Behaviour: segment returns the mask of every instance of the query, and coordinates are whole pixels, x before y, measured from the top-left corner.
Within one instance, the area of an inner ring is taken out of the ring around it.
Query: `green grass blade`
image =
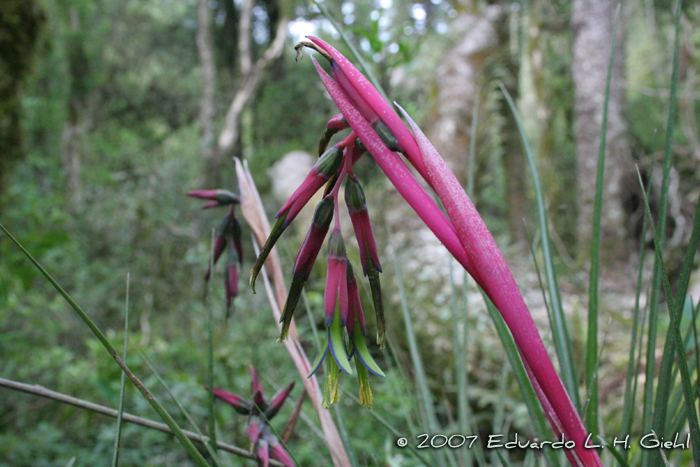
[[[654,223],[646,194],[643,190],[641,175],[637,172],[644,197],[645,211],[649,221],[654,238],[654,250],[661,273],[662,282],[671,320],[670,328],[676,351],[679,356],[683,356],[685,352],[685,347],[680,331],[681,310],[672,294],[665,265],[663,259],[659,236],[654,227]],[[685,405],[692,442],[693,455],[695,459],[700,459],[700,425],[695,407],[695,394],[692,387],[687,360],[680,357],[677,362],[681,375],[681,381],[685,398]],[[664,423],[667,401],[664,405]]]
[[[637,344],[638,336],[643,335],[643,331],[645,319],[640,314],[640,301],[642,292],[644,267],[646,252],[646,246],[643,236],[640,242],[639,263],[635,296],[635,304],[633,314],[632,333],[631,337],[627,372],[625,382],[625,391],[624,395],[621,438],[631,434],[635,411],[634,411],[639,370],[641,363],[641,354],[643,347],[643,342],[639,340],[639,356],[635,360],[635,354],[637,350]],[[646,232],[647,228],[647,220],[645,215],[642,220],[642,232]],[[629,454],[629,450],[625,450],[623,454],[626,460]],[[653,175],[653,164],[650,171],[650,180]]]
[[[533,178],[533,183],[536,195],[539,225],[542,236],[542,247],[545,265],[545,272],[552,310],[552,330],[557,356],[559,360],[563,384],[570,396],[575,407],[579,410],[581,406],[579,396],[577,379],[570,339],[563,310],[551,246],[549,235],[549,226],[541,180],[534,155],[521,118],[510,95],[502,83],[499,83],[500,88],[505,97],[512,112],[522,139],[524,148]]]
[[[203,434],[194,420],[186,409],[175,395],[170,389],[153,364],[139,348],[135,347],[136,350],[140,357],[156,377],[177,407],[185,417],[196,434],[203,440],[207,439]],[[212,459],[215,467],[220,464],[217,451],[211,444],[211,438],[209,438],[209,442],[205,442],[204,444]]]
[[[396,253],[392,250],[396,281],[400,297],[401,308],[403,316],[411,358],[423,406],[427,419],[429,430],[433,433],[441,433],[434,406],[427,382],[427,378],[419,351],[410,313],[402,276]],[[445,467],[445,459],[442,450],[434,450],[437,465],[441,467]]]
[[[668,121],[667,125],[664,164],[664,181],[669,178],[670,172],[672,150],[673,132],[675,121],[678,72],[678,57],[679,53],[681,28],[680,24],[682,1],[678,1],[676,15],[676,25],[673,64],[672,71]],[[664,436],[668,404],[671,385],[659,384],[658,387],[651,426],[660,436]],[[674,360],[674,340],[671,336],[680,330],[673,330],[673,323],[667,333],[664,351],[658,374],[659,381],[670,381]],[[655,238],[655,248],[657,261],[663,263],[663,255],[666,217],[665,210],[659,213],[659,229]],[[661,199],[661,206],[665,208],[668,197],[668,185],[662,184]],[[658,453],[649,453],[653,462],[658,465],[660,461]],[[670,313],[676,313],[677,309],[671,311],[673,297],[666,297]],[[670,286],[667,291],[664,281],[669,280],[662,277],[662,283],[665,293],[670,293]],[[682,346],[677,349],[679,357],[683,355]],[[661,271],[665,270],[665,264],[659,264]],[[676,326],[680,327],[680,313],[678,313],[678,322]],[[684,358],[680,358],[686,366],[687,372],[687,363]],[[650,216],[650,223],[654,223]],[[677,299],[673,302],[679,303]]]
[[[513,338],[504,321],[500,313],[482,290],[482,295],[487,306],[487,309],[492,319],[504,348],[515,377],[519,385],[523,399],[527,407],[535,433],[539,439],[549,439],[549,428],[542,407],[531,382],[528,376]],[[544,453],[548,466],[555,467],[560,465],[558,458],[552,450],[547,448]]]
[[[610,93],[620,8],[620,4],[618,4],[615,15],[604,100],[600,144],[598,157],[591,246],[591,259],[589,293],[588,325],[586,355],[586,386],[588,390],[586,398],[586,410],[584,415],[586,426],[591,433],[597,434],[599,421],[598,408],[598,383],[597,379],[598,357],[598,293],[600,265],[600,243],[604,173],[606,153],[607,128]]]
[[[213,322],[213,308],[210,300],[207,300],[208,320],[208,368],[207,372],[208,400],[207,402],[209,415],[209,432],[210,446],[215,453],[217,448],[216,435],[216,407],[214,393],[215,384],[214,377]],[[209,269],[211,276],[213,276],[214,266],[214,248],[216,232],[212,228],[211,243],[209,258]],[[209,291],[208,296],[212,297],[211,290],[213,280],[209,280]],[[214,454],[213,458],[217,458]]]
[[[365,411],[374,418],[397,439],[404,438],[404,435],[394,428],[395,427],[374,410]],[[424,458],[414,445],[414,440],[408,439],[406,446],[426,467],[433,467],[434,464]],[[353,400],[356,404],[360,405],[360,399],[354,394],[349,392],[342,388],[341,389],[347,398],[348,397]]]
[[[112,467],[117,467],[119,463],[119,456],[121,435],[125,388],[125,374],[122,370],[120,373],[120,388],[118,408],[117,423],[112,462]],[[126,362],[128,343],[129,315],[129,298],[130,274],[127,272],[126,285],[125,311],[124,342],[122,359]]]
[[[210,466],[172,417],[161,405],[150,391],[133,373],[119,356],[116,350],[111,344],[104,334],[92,320],[72,298],[22,245],[1,223],[0,228],[21,251],[59,293],[86,324],[103,346],[146,399],[182,444],[198,466],[205,467]]]

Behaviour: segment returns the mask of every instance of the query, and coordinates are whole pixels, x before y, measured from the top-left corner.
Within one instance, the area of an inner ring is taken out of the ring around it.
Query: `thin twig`
[[[0,378],[0,386],[51,399],[104,415],[116,418],[118,414],[117,410],[50,390],[42,386],[26,384],[6,379]],[[167,433],[173,434],[172,430],[165,424],[148,419],[140,417],[127,413],[123,413],[122,420],[128,422]],[[242,448],[218,441],[216,446],[222,450],[243,457],[256,460],[257,458],[254,454]],[[194,441],[204,444],[209,443],[209,438],[205,436],[201,437],[192,431],[186,430],[182,430],[186,437]],[[270,460],[270,466],[283,467],[283,464],[274,460]]]

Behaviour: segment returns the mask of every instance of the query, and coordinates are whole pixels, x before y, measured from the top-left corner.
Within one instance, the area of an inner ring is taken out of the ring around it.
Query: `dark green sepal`
[[[281,235],[287,227],[285,220],[287,216],[286,212],[278,218],[265,244],[261,250],[259,255],[251,271],[250,286],[253,293],[256,293],[255,284],[257,278],[270,252]]]

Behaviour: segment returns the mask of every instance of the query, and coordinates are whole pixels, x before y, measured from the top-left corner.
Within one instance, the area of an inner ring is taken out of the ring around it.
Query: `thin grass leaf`
[[[161,405],[150,391],[133,373],[119,356],[116,350],[96,324],[92,320],[72,298],[24,247],[1,223],[0,228],[23,253],[67,302],[85,323],[112,357],[138,389],[182,444],[198,466],[204,467],[209,465],[172,417]]]
[[[112,463],[112,467],[117,467],[119,463],[119,458],[122,422],[124,402],[125,386],[125,374],[122,370],[120,373],[120,388],[118,408],[117,422]],[[124,342],[122,359],[126,362],[128,343],[129,315],[129,298],[130,274],[127,272],[126,283],[125,311]]]
[[[551,324],[554,343],[561,370],[562,381],[575,407],[579,410],[581,406],[580,401],[576,373],[570,339],[562,306],[561,294],[559,289],[549,235],[549,226],[541,180],[534,155],[522,121],[512,98],[501,82],[499,86],[513,114],[520,134],[533,178],[533,183],[536,195],[539,225],[542,236],[542,248],[545,266],[545,272],[552,310],[552,319]]]
[[[604,99],[600,143],[597,166],[596,187],[594,205],[591,250],[591,258],[589,292],[588,326],[586,356],[586,384],[588,388],[586,410],[584,415],[587,428],[597,435],[599,422],[598,407],[598,384],[597,379],[598,357],[598,294],[600,263],[600,244],[603,192],[604,173],[606,154],[606,149],[608,114],[611,85],[618,24],[621,5],[617,5],[615,15]]]
[[[617,460],[621,467],[630,467],[628,461],[627,463],[626,455],[624,455],[611,443],[607,439],[602,436],[598,435],[598,441],[601,441],[606,449],[611,453],[616,460]],[[627,449],[624,450],[627,451]]]
[[[207,374],[208,396],[209,433],[211,447],[216,453],[216,408],[214,392],[214,377],[213,322],[213,311],[211,301],[208,301],[208,368]],[[212,229],[210,254],[209,257],[209,269],[213,274],[214,258],[214,248],[216,232]],[[212,297],[211,289],[213,281],[209,281],[209,296]],[[216,458],[215,454],[212,458]]]
[[[467,377],[467,367],[466,358],[467,354],[466,337],[467,324],[466,303],[464,313],[460,313],[459,306],[457,302],[457,293],[454,277],[454,258],[449,259],[449,274],[453,300],[451,307],[453,326],[453,341],[455,364],[455,376],[457,388],[457,410],[458,426],[462,435],[471,435],[477,433],[476,428],[469,422],[474,418],[469,405],[467,388],[468,384]],[[458,455],[462,453],[461,460],[462,465],[472,465],[472,449],[458,451]],[[483,451],[479,443],[474,449],[479,466],[485,466]],[[465,290],[465,300],[467,299]]]
[[[194,420],[186,409],[172,391],[151,362],[141,350],[139,347],[134,347],[140,357],[156,377],[171,399],[185,417],[196,434],[202,439],[208,438],[203,435],[203,434]],[[207,450],[212,458],[215,467],[220,465],[218,454],[211,442],[211,438],[209,437],[209,442],[204,443]]]
[[[374,410],[370,411],[365,411],[368,413],[374,418],[390,433],[397,439],[405,437],[397,430],[385,419]],[[434,465],[422,456],[420,452],[416,448],[410,440],[405,447],[409,449],[415,456],[419,460],[427,467],[433,467]],[[341,389],[345,396],[350,398],[360,406],[360,401],[358,397],[342,388]]]
[[[681,25],[680,24],[682,1],[679,0],[676,7],[676,25],[669,108],[669,113],[667,125],[664,164],[664,182],[670,175],[673,134],[675,120],[678,73],[678,59],[680,44]],[[665,425],[668,405],[670,385],[660,384],[657,391],[653,417],[651,424],[654,431],[663,437],[665,430]],[[672,334],[679,333],[679,329],[671,329],[675,326],[672,324],[667,333],[664,351],[658,374],[659,381],[670,381],[674,359],[674,342],[675,338],[671,338]],[[663,213],[659,211],[659,229],[655,236],[655,250],[660,272],[665,271],[663,259],[666,214],[664,209]],[[678,303],[672,296],[666,297],[670,313],[678,313],[678,322],[676,326],[680,326],[680,312],[676,310],[671,310],[673,302]],[[668,185],[662,185],[661,200],[661,206],[665,208],[668,196]],[[685,364],[687,373],[687,363],[683,357],[682,343],[679,339],[677,351],[681,365]],[[658,453],[653,452],[648,454],[655,465],[659,463]],[[670,287],[666,290],[667,277],[661,279],[665,294],[670,294]],[[653,220],[650,216],[649,222],[653,225]],[[687,403],[693,405],[688,399]],[[683,368],[681,372],[683,377]]]
[[[644,267],[646,252],[646,247],[643,235],[640,242],[639,263],[635,295],[635,304],[633,314],[632,333],[630,341],[630,345],[628,365],[625,383],[621,436],[624,437],[631,434],[635,411],[634,410],[639,370],[641,363],[641,354],[643,347],[642,341],[639,342],[639,356],[635,359],[638,335],[643,335],[643,330],[645,321],[644,317],[640,316],[640,303],[642,288]],[[642,220],[642,232],[647,232],[647,220],[645,215]],[[625,449],[623,455],[627,460],[630,452]],[[650,170],[650,180],[653,175],[653,163]],[[654,139],[654,147],[657,146]]]
[[[347,448],[346,450],[349,458],[350,463],[353,467],[357,467],[357,460],[353,451],[350,437],[346,428],[344,418],[339,406],[339,404],[333,404],[334,411],[336,423],[342,440],[344,444]]]
[[[422,403],[427,419],[429,430],[433,433],[439,433],[441,429],[438,423],[432,398],[428,388],[427,378],[419,351],[406,296],[403,280],[398,261],[395,251],[392,248],[392,255],[395,271],[395,276],[399,293],[402,313],[404,321],[411,359],[417,381]],[[445,467],[445,458],[442,450],[433,450],[434,455],[438,466]]]
[[[645,212],[648,217],[652,232],[654,236],[654,242],[655,246],[654,250],[661,273],[662,282],[671,320],[670,328],[671,330],[670,337],[673,339],[676,351],[679,356],[683,356],[685,352],[684,343],[680,331],[680,325],[681,313],[672,294],[665,265],[663,259],[659,236],[654,228],[654,223],[646,194],[643,190],[643,184],[641,178],[641,174],[638,172],[639,181],[644,197]],[[693,455],[695,459],[700,459],[700,425],[695,407],[695,394],[693,390],[689,372],[687,360],[684,358],[678,358],[677,363],[679,367],[681,375],[681,381],[685,398],[685,405],[692,442]],[[665,405],[664,408],[664,418],[663,422],[665,422]]]
[[[502,343],[515,378],[518,383],[524,401],[527,407],[536,436],[540,439],[548,439],[549,429],[544,413],[530,379],[525,368],[512,336],[505,323],[501,315],[486,294],[482,290],[482,295],[497,332]],[[548,466],[555,467],[560,465],[559,459],[549,448],[545,448],[544,453]]]

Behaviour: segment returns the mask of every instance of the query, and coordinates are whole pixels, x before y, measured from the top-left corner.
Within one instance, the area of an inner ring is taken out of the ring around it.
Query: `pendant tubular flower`
[[[365,277],[367,274],[368,263],[372,262],[375,268],[381,273],[382,270],[377,251],[376,241],[370,221],[364,192],[359,182],[351,177],[347,181],[345,187],[345,200],[359,246],[362,267]]]
[[[252,410],[252,402],[249,400],[241,397],[241,396],[227,392],[218,388],[214,388],[213,391],[215,397],[226,402],[232,406],[237,413],[244,415],[249,415]]]
[[[294,464],[282,445],[275,436],[268,441],[269,449],[270,454],[272,458],[277,460],[282,463],[286,467],[294,467]]]
[[[277,437],[273,432],[269,424],[270,420],[278,413],[282,405],[289,395],[294,386],[294,382],[277,392],[269,402],[265,397],[255,368],[251,365],[253,401],[240,397],[217,388],[213,389],[215,397],[232,405],[237,412],[244,415],[248,415],[246,429],[251,445],[251,449],[257,457],[259,466],[268,466],[270,457],[279,460],[286,467],[294,467],[294,464]]]
[[[347,259],[345,245],[340,230],[336,227],[330,237],[329,249],[327,261],[328,265],[325,291],[324,298],[324,307],[327,325],[330,326],[334,319],[336,307],[339,307],[340,317],[340,323],[343,328],[346,324],[348,309],[348,298],[347,279],[346,275],[347,269]]]
[[[303,288],[309,277],[314,264],[327,234],[334,212],[334,199],[326,197],[317,206],[313,218],[312,223],[295,261],[293,272],[292,284],[284,308],[280,321],[283,322],[280,337],[280,341],[287,338],[289,326],[294,312],[302,292]]]
[[[317,191],[336,174],[342,163],[344,150],[339,144],[327,150],[316,163],[302,184],[293,194],[277,214],[277,220],[252,269],[250,283],[252,289],[255,294],[255,281],[271,250],[283,232]]]
[[[221,189],[216,189],[214,190],[196,190],[188,192],[187,196],[211,200],[203,206],[203,209],[240,203],[240,198],[230,191]]]

